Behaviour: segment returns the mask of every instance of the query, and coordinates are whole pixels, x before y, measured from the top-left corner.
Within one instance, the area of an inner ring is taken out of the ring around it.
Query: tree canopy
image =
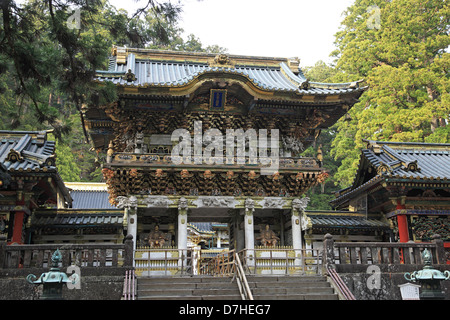
[[[84,180],[98,179],[99,175],[95,174],[95,159],[99,157],[90,151],[90,146],[82,115],[82,108],[86,105],[93,104],[97,105],[115,101],[117,97],[114,86],[97,86],[91,82],[96,70],[106,69],[109,55],[114,45],[121,46],[193,51],[226,52],[224,48],[217,46],[203,48],[200,40],[191,34],[185,42],[180,35],[184,32],[177,24],[182,7],[165,0],[147,0],[140,9],[133,13],[117,9],[106,0],[33,0],[23,1],[3,0],[0,4],[0,101],[2,108],[0,115],[0,130],[51,130],[58,143],[57,155],[63,158],[60,162],[61,172],[71,170],[73,159],[64,155],[65,148],[69,147],[78,157],[76,163],[80,170],[79,177]],[[74,179],[72,173],[66,175]]]
[[[448,143],[450,139],[450,128],[448,124],[450,111],[450,81],[449,77],[450,57],[448,50],[450,43],[450,6],[447,1],[437,0],[400,0],[390,1],[356,0],[354,4],[347,9],[341,28],[336,34],[336,42],[337,50],[332,54],[337,58],[335,80],[353,81],[364,78],[369,88],[345,118],[340,120],[334,128],[337,134],[332,144],[332,155],[342,161],[335,177],[343,188],[352,182],[358,163],[363,140],[431,142]],[[376,25],[373,20],[375,14],[379,20]]]

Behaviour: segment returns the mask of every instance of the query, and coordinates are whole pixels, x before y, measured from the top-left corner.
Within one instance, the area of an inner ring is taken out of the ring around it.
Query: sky
[[[226,48],[229,54],[286,58],[299,57],[301,67],[314,65],[317,61],[322,60],[328,63],[333,60],[328,56],[334,49],[335,34],[339,29],[340,24],[343,19],[342,14],[355,0],[211,0],[182,0],[183,8],[179,25],[184,31],[184,40],[190,34],[194,34],[201,42],[203,46],[216,45]],[[136,8],[146,3],[146,0],[110,0],[111,4],[118,8],[123,8],[130,13]]]

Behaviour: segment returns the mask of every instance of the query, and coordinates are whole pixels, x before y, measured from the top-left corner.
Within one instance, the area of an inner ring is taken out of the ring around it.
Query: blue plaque
[[[224,110],[224,108],[226,100],[226,90],[220,89],[211,89],[210,100],[210,110]]]

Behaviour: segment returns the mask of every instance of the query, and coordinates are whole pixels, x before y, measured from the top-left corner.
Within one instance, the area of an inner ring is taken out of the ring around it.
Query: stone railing
[[[132,268],[133,264],[133,241],[131,236],[127,236],[126,240],[124,244],[98,244],[94,243],[82,244],[67,244],[63,243],[57,244],[36,244],[12,245],[0,244],[0,269],[35,268],[49,268],[51,265],[51,256],[58,248],[62,255],[62,267],[73,265],[81,267],[125,267]]]
[[[435,235],[433,241],[429,243],[415,243],[411,242],[403,243],[373,242],[335,242],[330,234],[324,236],[324,258],[327,265],[344,264],[360,265],[375,264],[389,264],[424,265],[421,255],[422,251],[426,248],[430,251],[433,257],[433,264],[447,264],[447,259],[443,242],[439,235]]]

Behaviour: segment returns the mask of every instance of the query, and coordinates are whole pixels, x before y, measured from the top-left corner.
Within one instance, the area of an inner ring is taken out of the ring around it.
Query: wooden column
[[[399,242],[408,242],[409,240],[409,234],[408,229],[407,216],[404,214],[397,214],[397,222],[399,233]],[[397,202],[396,210],[402,210],[406,209],[405,205],[404,204],[400,198]]]
[[[23,228],[25,212],[23,211],[16,211],[14,214],[14,220],[13,233],[11,241],[11,243],[23,244],[22,233],[23,235]]]

